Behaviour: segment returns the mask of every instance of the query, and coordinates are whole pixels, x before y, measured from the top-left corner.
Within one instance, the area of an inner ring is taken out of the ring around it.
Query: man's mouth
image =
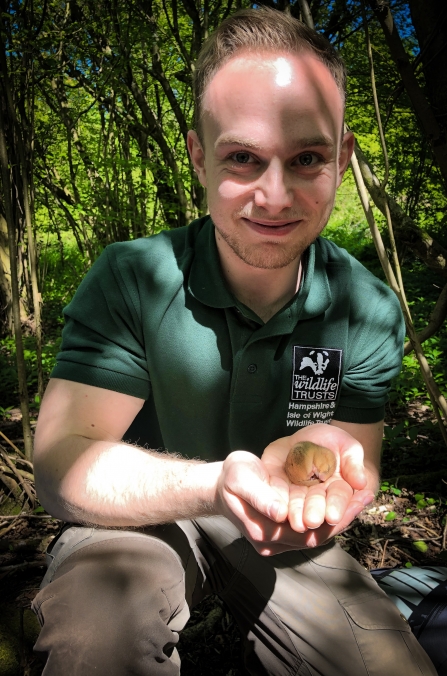
[[[292,220],[271,221],[261,220],[259,219],[243,218],[244,222],[252,229],[261,234],[268,234],[272,236],[281,236],[289,233],[300,223],[300,219]]]

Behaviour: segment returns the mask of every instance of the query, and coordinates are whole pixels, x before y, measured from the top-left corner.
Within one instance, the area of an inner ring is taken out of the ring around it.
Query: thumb
[[[342,477],[353,489],[358,490],[364,489],[367,483],[367,478],[363,462],[364,458],[363,448],[360,443],[357,442],[345,450],[340,455],[340,472]]]
[[[249,453],[242,451],[232,452],[223,465],[224,478],[223,487],[228,493],[241,499],[250,505],[259,513],[278,523],[285,521],[288,514],[288,499],[284,487],[275,480],[274,485],[270,485],[270,476],[260,459]],[[235,505],[229,494],[230,502]]]

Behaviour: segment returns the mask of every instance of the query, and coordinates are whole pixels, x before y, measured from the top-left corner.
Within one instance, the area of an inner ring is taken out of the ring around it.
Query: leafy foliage
[[[43,354],[45,377],[49,375],[59,343],[63,309],[86,271],[107,243],[148,235],[160,229],[182,225],[206,210],[205,196],[192,171],[186,148],[186,133],[193,121],[192,80],[194,62],[206,36],[235,8],[255,5],[247,1],[198,3],[157,0],[151,3],[76,0],[67,4],[50,0],[29,5],[16,0],[4,2],[0,28],[8,73],[24,138],[35,140],[32,156],[34,223],[38,242],[40,287],[42,292],[46,346]],[[377,21],[368,13],[378,91],[390,158],[389,192],[416,222],[445,242],[446,200],[427,140],[411,107]],[[384,166],[374,113],[359,0],[342,2],[310,2],[316,26],[341,51],[348,68],[347,120],[378,175],[383,176]],[[325,235],[348,250],[377,275],[383,277],[351,174],[346,173]],[[417,328],[425,324],[444,280],[426,271],[411,250],[400,248],[405,280]],[[405,358],[403,371],[392,387],[390,408],[402,407],[416,400],[426,405],[426,393],[415,358],[411,354]],[[7,336],[1,343],[2,390],[0,404],[5,408],[16,402],[14,348]],[[406,0],[391,0],[392,13],[408,54],[415,58],[420,50]],[[444,329],[425,343],[428,359],[441,390],[447,387],[445,359],[446,337]],[[32,316],[26,268],[27,238],[20,230],[17,237],[22,250],[21,285],[24,311]],[[29,384],[32,392],[37,378],[32,336],[27,336],[25,345]],[[413,442],[407,428],[386,439],[386,446],[391,452],[400,443]],[[285,10],[285,2],[273,0],[262,3]],[[299,17],[299,3],[291,1],[290,12]],[[416,69],[421,86],[425,86],[423,68]],[[383,218],[376,212],[379,225],[383,230]]]

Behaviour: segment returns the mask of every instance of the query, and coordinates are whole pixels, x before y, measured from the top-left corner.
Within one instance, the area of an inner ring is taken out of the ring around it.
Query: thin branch
[[[25,460],[27,459],[24,453],[18,449],[10,439],[0,430],[0,435],[14,450],[21,458]]]
[[[429,318],[428,323],[422,331],[418,334],[418,338],[421,344],[424,342],[436,333],[442,325],[447,316],[447,283],[443,288],[440,294],[433,310]],[[411,353],[413,348],[409,340],[404,347],[404,354],[407,355]]]
[[[35,502],[35,498],[31,491],[29,486],[27,482],[23,477],[21,471],[17,470],[14,464],[10,459],[8,455],[0,448],[0,456],[4,461],[10,470],[17,479],[19,483],[22,487],[29,499],[32,506],[34,507]]]
[[[298,0],[303,21],[309,28],[314,29],[314,24],[312,16],[307,0]]]
[[[4,566],[0,566],[0,575],[9,572],[17,570],[24,569],[32,567],[45,567],[45,561],[43,560],[41,561],[35,561],[25,562],[18,564]]]
[[[409,314],[406,299],[397,282],[396,277],[387,256],[380,232],[375,221],[357,158],[356,153],[351,157],[351,163],[357,188],[362,204],[373,238],[380,261],[389,285],[397,295],[405,319],[408,335],[413,346],[421,368],[421,372],[444,440],[447,446],[447,432],[442,421],[439,408],[447,419],[447,403],[434,379],[422,349]]]
[[[36,519],[51,520],[60,521],[60,520],[50,515],[45,515],[25,513],[21,513],[16,515],[3,515],[0,517],[1,521],[13,520],[25,518],[30,519]]]

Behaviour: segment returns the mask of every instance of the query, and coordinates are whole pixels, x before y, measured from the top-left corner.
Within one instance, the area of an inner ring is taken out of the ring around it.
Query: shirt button
[[[248,372],[252,374],[256,372],[257,370],[257,365],[255,364],[250,364],[247,369]]]

